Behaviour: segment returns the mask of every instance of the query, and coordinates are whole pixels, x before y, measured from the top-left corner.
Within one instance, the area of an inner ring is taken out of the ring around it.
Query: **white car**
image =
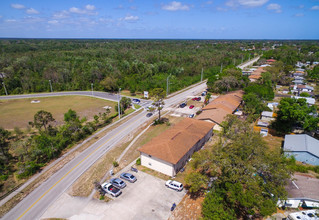
[[[171,180],[169,180],[165,183],[166,187],[168,187],[175,190],[180,191],[184,190],[183,189],[183,184],[179,182]]]

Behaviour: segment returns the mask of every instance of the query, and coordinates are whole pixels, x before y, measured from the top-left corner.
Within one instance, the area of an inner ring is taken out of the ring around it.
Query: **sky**
[[[319,0],[180,0],[172,1],[160,0],[37,0],[0,0],[0,38],[115,38],[170,39],[319,39]]]

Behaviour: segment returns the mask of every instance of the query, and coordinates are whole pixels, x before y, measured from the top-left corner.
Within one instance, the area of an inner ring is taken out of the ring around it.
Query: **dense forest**
[[[243,41],[186,40],[66,40],[22,39],[2,39],[0,43],[0,81],[4,83],[9,94],[44,92],[50,92],[50,80],[52,84],[53,91],[78,90],[90,90],[92,82],[95,90],[114,91],[120,88],[129,90],[133,93],[137,91],[151,90],[156,87],[166,89],[166,79],[170,74],[170,91],[172,92],[199,81],[201,77],[202,67],[204,71],[204,78],[208,77],[211,68],[230,65],[237,65],[260,52],[263,46],[261,42]],[[1,96],[6,94],[3,85],[0,91]],[[256,50],[251,49],[256,43]]]

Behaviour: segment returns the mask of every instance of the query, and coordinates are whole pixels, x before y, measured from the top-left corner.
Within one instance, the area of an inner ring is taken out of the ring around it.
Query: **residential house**
[[[195,152],[202,148],[202,147],[210,138],[212,136],[214,124],[207,122],[190,118],[186,118],[171,128],[165,131],[156,137],[152,139],[147,143],[138,149],[140,153],[141,163],[144,166],[172,177],[176,175],[184,166],[194,153]]]
[[[316,139],[308,135],[304,134],[299,134],[297,135],[285,135],[284,148],[285,155],[290,156],[294,156],[297,161],[314,165],[319,165],[319,140]]]
[[[314,98],[306,97],[295,96],[291,96],[291,98],[300,99],[301,98],[306,99],[307,104],[310,105],[314,105],[315,103],[315,99]]]

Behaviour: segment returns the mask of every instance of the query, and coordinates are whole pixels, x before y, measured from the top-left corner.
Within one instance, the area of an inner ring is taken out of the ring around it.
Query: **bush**
[[[100,200],[104,200],[105,198],[105,196],[104,195],[100,195],[99,201]]]
[[[141,159],[139,157],[136,161],[136,165],[141,165]]]
[[[118,167],[119,165],[120,164],[116,161],[113,161],[113,165],[114,167]]]

